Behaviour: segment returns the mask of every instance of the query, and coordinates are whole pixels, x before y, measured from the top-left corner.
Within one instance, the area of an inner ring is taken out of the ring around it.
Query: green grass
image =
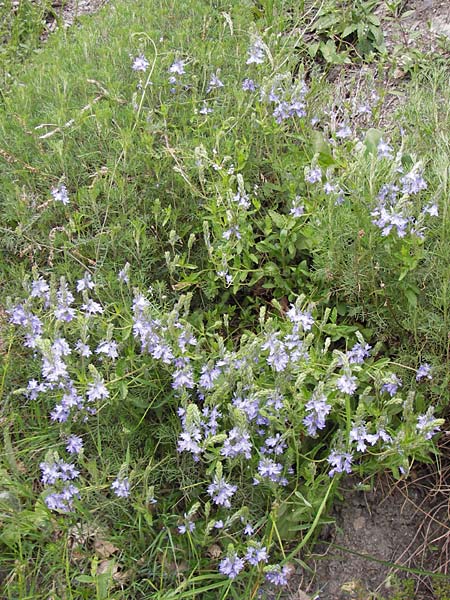
[[[371,221],[370,208],[389,168],[348,142],[338,143],[335,151],[318,129],[309,127],[309,119],[318,115],[326,124],[335,89],[318,65],[299,49],[299,29],[306,20],[299,2],[222,2],[147,0],[140,2],[114,2],[76,27],[56,32],[36,54],[44,6],[21,3],[22,16],[3,46],[2,70],[16,63],[0,107],[0,251],[1,304],[24,294],[23,281],[33,273],[74,283],[87,271],[95,273],[102,304],[108,307],[106,319],[91,335],[102,338],[113,325],[125,347],[131,332],[131,291],[117,282],[117,273],[128,261],[132,267],[132,286],[152,290],[154,303],[167,313],[183,291],[192,293],[192,323],[215,357],[219,332],[230,345],[247,330],[257,331],[262,309],[276,316],[303,291],[315,303],[318,313],[333,307],[341,320],[328,329],[334,347],[345,351],[357,325],[385,357],[404,366],[404,388],[414,384],[414,369],[425,360],[433,366],[433,383],[416,394],[415,410],[448,404],[449,362],[449,250],[450,86],[445,71],[438,66],[414,72],[407,87],[408,101],[390,119],[390,132],[382,132],[409,157],[423,160],[428,186],[426,199],[440,201],[440,217],[430,223],[424,243],[381,238]],[[46,509],[39,466],[48,451],[64,452],[64,430],[48,420],[53,397],[31,402],[22,394],[28,380],[40,374],[40,364],[22,344],[22,338],[2,317],[0,343],[2,370],[0,388],[3,447],[0,463],[0,579],[5,599],[109,599],[254,598],[263,581],[262,571],[234,584],[217,573],[217,562],[197,540],[175,534],[183,514],[197,501],[211,474],[174,450],[180,428],[168,372],[145,364],[130,351],[111,376],[124,383],[84,431],[85,452],[79,463],[85,484],[74,514],[64,515]],[[270,516],[265,532],[283,560],[315,537],[327,507],[322,495],[335,492],[326,475],[307,477],[309,495],[305,503],[297,497],[277,508],[280,498],[258,493],[245,471],[240,471],[241,499],[257,515]],[[241,89],[242,79],[251,75],[267,86],[277,71],[286,71],[289,85],[304,73],[308,79],[308,118],[286,126],[275,123],[271,109]],[[227,194],[239,186],[235,174],[241,174],[247,192],[255,197],[249,217],[242,220],[243,242],[225,244],[222,235],[227,226]],[[315,160],[341,184],[348,199],[342,206],[304,182],[304,170]],[[261,31],[273,54],[259,76],[258,67],[246,64],[249,32]],[[137,492],[129,504],[110,494],[111,481],[123,467],[129,468]],[[187,87],[172,95],[168,69],[176,58],[186,59]],[[308,224],[288,219],[290,202],[299,193],[305,201]],[[51,201],[50,189],[64,182],[72,202],[66,206]],[[151,65],[142,79],[131,70],[132,58],[143,52]],[[211,72],[218,72],[226,88],[206,93]],[[280,535],[283,509],[300,510]],[[229,287],[217,273],[225,261],[235,280]],[[381,103],[373,110],[370,128],[380,128]],[[325,461],[309,447],[311,471]],[[349,119],[352,105],[339,106],[339,119]],[[209,116],[200,114],[205,100],[215,109]],[[159,490],[157,509],[149,501],[155,487]],[[22,45],[24,50],[12,60],[10,49]],[[369,124],[355,122],[362,137]],[[211,236],[211,247],[204,240],[206,223]]]
[[[8,87],[23,67],[23,63],[29,59],[40,50],[43,35],[47,32],[46,18],[52,16],[57,19],[58,15],[48,0],[20,0],[16,3],[12,0],[4,0],[0,6],[0,77],[1,89],[0,96],[2,100]]]

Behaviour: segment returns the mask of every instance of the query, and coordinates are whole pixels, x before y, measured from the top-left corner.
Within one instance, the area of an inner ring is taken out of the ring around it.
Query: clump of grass
[[[0,6],[0,81],[3,95],[23,66],[24,62],[40,49],[42,36],[46,29],[45,19],[52,11],[50,0],[40,0],[36,1],[24,0],[17,2],[6,0]]]

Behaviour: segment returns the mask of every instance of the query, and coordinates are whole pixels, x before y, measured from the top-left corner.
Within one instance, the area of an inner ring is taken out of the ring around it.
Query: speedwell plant
[[[164,474],[156,468],[148,473],[145,482],[134,476],[134,457],[129,451],[119,473],[108,473],[109,489],[100,490],[132,506],[142,496],[152,507],[153,525],[173,541],[173,560],[178,562],[195,555],[197,562],[191,578],[206,571],[219,573],[227,580],[278,587],[287,584],[291,566],[287,561],[299,549],[288,542],[309,524],[308,539],[318,525],[336,481],[344,473],[369,474],[387,466],[398,477],[407,475],[414,460],[425,460],[442,422],[434,417],[432,408],[422,415],[415,406],[416,389],[402,389],[402,377],[356,330],[342,339],[334,310],[320,315],[302,294],[288,307],[261,308],[258,327],[233,337],[226,317],[213,324],[190,314],[190,296],[181,296],[172,307],[162,304],[151,290],[146,294],[131,289],[129,265],[118,274],[124,298],[111,305],[102,304],[97,294],[100,284],[87,272],[72,290],[65,279],[48,281],[39,275],[25,282],[28,297],[8,309],[10,321],[18,326],[33,365],[32,376],[20,392],[32,403],[40,403],[59,432],[59,444],[38,458],[42,478],[35,499],[53,513],[79,518],[95,489],[86,466],[93,443],[87,443],[92,419],[100,422],[118,411],[127,413],[128,391],[144,393],[146,379],[158,382],[159,388],[142,412],[138,425],[144,432],[151,421],[161,419],[161,413],[177,413],[176,439],[155,449],[151,461],[170,459],[196,473],[194,480],[165,496]],[[415,373],[418,388],[432,378],[430,366],[423,363]],[[214,560],[207,550],[214,547]]]

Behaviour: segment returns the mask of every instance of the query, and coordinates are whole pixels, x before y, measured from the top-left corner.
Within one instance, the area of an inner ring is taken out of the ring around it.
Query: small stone
[[[364,516],[359,516],[361,517],[357,517],[353,522],[353,526],[356,531],[358,531],[364,529],[366,525],[366,520]]]

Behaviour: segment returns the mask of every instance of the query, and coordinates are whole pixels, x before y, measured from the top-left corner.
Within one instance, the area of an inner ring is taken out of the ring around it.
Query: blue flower
[[[432,379],[431,372],[431,365],[428,363],[422,363],[418,368],[416,374],[416,381],[419,381],[425,377],[431,380]]]
[[[362,364],[366,358],[370,355],[371,346],[368,344],[356,343],[351,350],[347,351],[346,355],[350,364]]]
[[[265,57],[264,48],[264,44],[260,38],[256,38],[250,47],[248,51],[249,56],[245,64],[263,64]]]
[[[109,397],[109,393],[106,387],[103,379],[98,375],[94,378],[94,381],[89,383],[86,394],[88,398],[89,402],[92,402],[99,399],[104,399]]]
[[[353,395],[357,388],[357,378],[347,374],[343,374],[336,382],[336,386],[341,392],[349,395]]]
[[[119,355],[117,350],[118,346],[117,342],[113,340],[102,340],[99,344],[96,350],[96,354],[103,354],[107,356],[112,359],[116,359]]]
[[[181,75],[185,73],[185,61],[180,59],[176,59],[170,67],[169,70],[170,73]]]
[[[296,325],[301,325],[304,331],[310,331],[314,323],[314,320],[312,316],[310,311],[302,311],[294,305],[292,303],[290,309],[286,313],[286,315],[290,321]]]
[[[33,297],[46,299],[48,298],[49,286],[47,282],[41,277],[37,278],[39,279],[33,281],[30,296]]]
[[[78,488],[71,483],[63,488],[61,492],[53,492],[49,494],[45,497],[45,502],[47,506],[50,510],[57,510],[63,512],[70,512],[73,508],[73,499],[80,497]]]
[[[392,160],[393,156],[392,151],[393,153],[393,147],[388,144],[387,144],[381,137],[377,146],[377,152],[378,158],[385,158],[389,160]]]
[[[343,472],[350,473],[353,471],[351,466],[353,458],[352,454],[348,453],[340,453],[335,450],[330,453],[327,460],[334,468],[329,471],[329,475],[331,478],[334,474]]]
[[[308,434],[311,436],[315,436],[318,429],[324,429],[326,424],[325,422],[326,416],[331,412],[331,406],[327,403],[327,399],[325,396],[313,397],[308,402],[305,407],[308,412],[302,422],[307,426]]]
[[[295,218],[298,218],[304,215],[305,209],[304,205],[299,203],[301,197],[297,196],[293,202],[290,210],[290,214]]]
[[[258,544],[253,544],[248,547],[245,555],[245,559],[249,564],[253,566],[257,566],[261,562],[268,563],[268,555],[267,548]]]
[[[98,303],[91,299],[87,299],[85,303],[81,306],[81,308],[87,315],[102,314],[103,310],[102,306]]]
[[[268,457],[263,457],[258,464],[258,473],[262,478],[266,478],[275,483],[279,483],[281,480],[281,475],[283,468],[281,464],[276,462]]]
[[[123,268],[119,272],[117,276],[119,282],[127,284],[129,283],[129,277],[130,263],[126,262]]]
[[[350,127],[348,125],[342,124],[338,130],[336,132],[336,137],[343,139],[350,137],[352,135],[352,131]]]
[[[186,513],[185,512],[184,517],[186,519],[185,523],[178,526],[178,530],[180,534],[186,534],[187,532],[192,533],[195,529],[196,527],[195,522],[191,521]]]
[[[305,174],[305,179],[308,183],[313,184],[321,181],[322,177],[322,173],[320,167],[317,167],[313,168],[307,168]]]
[[[434,415],[434,407],[432,406],[427,410],[427,414],[419,415],[416,427],[417,431],[423,434],[425,439],[429,440],[436,434],[440,431],[440,426],[436,424],[436,419]]]
[[[365,442],[368,440],[368,436],[365,424],[363,423],[357,425],[354,423],[350,432],[349,437],[350,442],[355,441],[357,442],[356,450],[362,452],[366,450],[367,446]]]
[[[111,487],[117,497],[125,498],[129,497],[130,493],[130,485],[127,477],[123,478],[118,477],[112,484]]]
[[[62,184],[58,187],[52,188],[51,193],[51,194],[55,201],[62,203],[63,205],[67,205],[71,202],[70,201],[67,189],[65,185],[63,184]]]
[[[245,563],[243,559],[238,556],[236,552],[231,551],[226,558],[222,559],[219,565],[219,572],[224,575],[228,576],[232,580],[236,578],[239,573],[244,567]]]
[[[41,480],[46,485],[53,485],[58,480],[66,481],[76,479],[80,473],[72,463],[66,463],[62,460],[57,460],[56,462],[50,463],[43,462],[39,465],[42,472]]]
[[[388,380],[381,386],[381,390],[382,392],[386,392],[390,394],[390,396],[394,396],[397,392],[398,388],[402,386],[402,381],[397,375],[393,374],[391,374]]]
[[[405,194],[411,195],[416,194],[423,190],[427,189],[427,185],[425,181],[422,176],[421,172],[416,169],[414,169],[404,176],[401,180],[403,186],[402,191]]]
[[[247,78],[243,80],[242,85],[242,90],[244,91],[248,91],[252,92],[256,91],[257,87],[257,86],[253,80]]]
[[[287,585],[290,571],[289,567],[286,564],[283,568],[279,565],[271,565],[265,568],[265,576],[267,581],[278,587],[285,586]]]
[[[219,71],[216,71],[216,74],[212,74],[206,92],[209,93],[210,91],[224,87],[224,86],[223,82],[219,79],[218,74]]]
[[[140,55],[134,58],[132,66],[132,70],[137,71],[145,72],[150,64],[143,54]]]
[[[201,431],[197,428],[192,426],[189,430],[182,431],[178,440],[177,449],[180,453],[184,451],[190,452],[197,460],[200,453],[201,455],[202,450],[199,444],[202,438]]]
[[[435,203],[430,203],[423,208],[422,211],[423,214],[428,214],[431,216],[439,217],[439,209],[437,204]]]
[[[77,292],[80,292],[84,290],[90,290],[95,288],[95,284],[92,280],[92,275],[91,277],[90,273],[86,272],[83,277],[83,278],[77,281]]]
[[[185,368],[180,368],[176,369],[173,373],[173,379],[172,386],[174,389],[187,388],[191,389],[195,386],[193,376],[192,370],[188,367],[183,367]]]
[[[207,490],[208,494],[212,497],[213,502],[218,505],[221,505],[229,509],[231,505],[230,500],[234,494],[237,490],[237,486],[229,484],[223,478],[219,478],[215,475],[213,482],[209,485]]]
[[[249,460],[251,456],[252,445],[250,441],[250,435],[245,431],[236,427],[229,431],[228,437],[225,441],[220,454],[229,458],[234,458],[242,454]]]
[[[67,451],[71,454],[79,454],[83,449],[83,442],[81,437],[74,435],[72,435],[68,437],[66,447]]]

